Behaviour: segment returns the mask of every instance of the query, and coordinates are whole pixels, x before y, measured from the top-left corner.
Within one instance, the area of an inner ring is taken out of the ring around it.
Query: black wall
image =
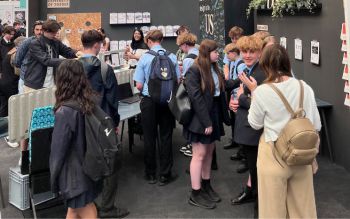
[[[67,9],[47,9],[47,0],[30,0],[33,2],[39,2],[40,13],[39,14],[40,19],[46,19],[48,13],[73,13],[96,12],[101,12],[102,16],[102,26],[111,40],[131,40],[132,31],[137,25],[130,24],[120,25],[109,25],[109,14],[115,12],[151,12],[151,25],[178,25],[185,24],[190,27],[192,32],[195,34],[199,34],[199,10],[198,6],[199,4],[198,0],[120,0],[71,0],[71,7]],[[163,44],[164,47],[174,52],[177,50],[176,41],[175,36],[170,38],[165,38]]]
[[[308,16],[286,16],[281,19],[272,19],[268,16],[256,16],[255,24],[267,24],[270,32],[278,37],[284,36],[287,37],[287,47],[292,63],[292,67],[297,77],[303,79],[312,86],[317,97],[333,104],[333,108],[328,115],[328,125],[330,129],[332,147],[336,163],[343,165],[350,171],[350,161],[349,157],[350,153],[349,141],[350,129],[350,113],[349,108],[344,105],[345,94],[344,93],[344,82],[342,78],[343,67],[342,62],[341,42],[340,37],[341,25],[344,20],[343,0],[319,0],[322,5],[322,10],[320,15]],[[317,40],[320,42],[320,67],[310,63],[310,41]],[[303,40],[303,61],[294,60],[294,38],[299,38]]]

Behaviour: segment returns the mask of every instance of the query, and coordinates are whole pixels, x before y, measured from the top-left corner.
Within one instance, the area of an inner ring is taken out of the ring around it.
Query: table
[[[320,99],[316,98],[316,101],[318,109],[320,113],[321,118],[322,128],[324,131],[325,136],[329,153],[330,154],[330,158],[331,162],[334,162],[333,152],[330,141],[330,137],[328,129],[328,125],[327,124],[325,112],[327,109],[331,109],[333,106],[333,105],[327,102]]]
[[[129,152],[132,153],[132,147],[134,143],[134,137],[133,139],[134,134],[131,125],[132,127],[132,125],[129,119],[141,113],[140,106],[140,101],[130,104],[122,103],[121,102],[119,103],[118,112],[120,116],[120,121],[122,121],[121,140],[122,143],[122,140],[124,132],[125,120],[128,120],[128,127],[129,147]]]

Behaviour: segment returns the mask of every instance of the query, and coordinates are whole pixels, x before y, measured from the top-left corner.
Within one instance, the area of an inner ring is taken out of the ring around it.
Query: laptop
[[[123,83],[118,85],[118,98],[122,103],[131,104],[139,101],[140,99],[139,95],[137,94],[134,95],[132,91],[132,89],[130,83]]]

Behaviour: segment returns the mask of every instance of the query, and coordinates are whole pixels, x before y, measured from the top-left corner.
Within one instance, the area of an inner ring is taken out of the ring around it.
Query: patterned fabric
[[[54,115],[53,106],[45,106],[47,107],[43,107],[35,108],[32,113],[32,117],[29,130],[29,143],[28,147],[30,155],[30,161],[31,159],[31,139],[32,141],[31,133],[36,130],[40,129],[51,128],[54,126],[55,119]]]

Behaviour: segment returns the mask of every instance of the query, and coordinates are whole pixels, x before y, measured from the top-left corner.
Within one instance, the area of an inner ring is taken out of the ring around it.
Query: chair
[[[52,200],[57,198],[57,196],[51,192],[49,161],[51,143],[54,121],[53,109],[51,106],[45,107],[37,108],[33,110],[31,123],[29,131],[29,141],[30,159],[29,182],[29,188],[31,204],[34,218],[37,218],[36,213],[36,206]]]

